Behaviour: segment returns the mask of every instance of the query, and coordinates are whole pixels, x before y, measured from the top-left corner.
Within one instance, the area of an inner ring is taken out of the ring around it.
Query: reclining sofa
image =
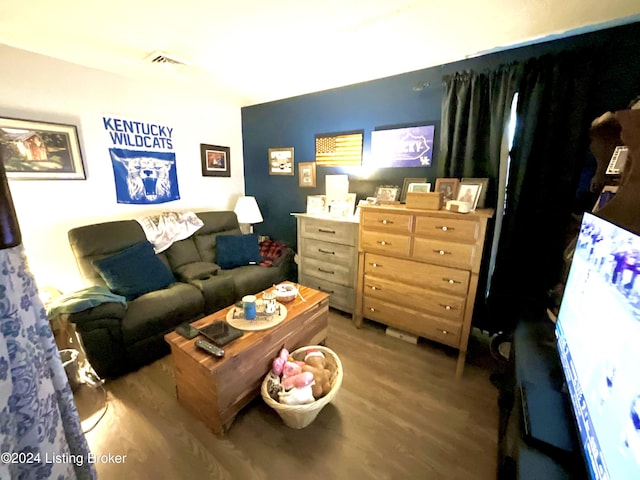
[[[81,311],[68,314],[67,320],[75,325],[82,341],[87,358],[96,372],[103,378],[112,378],[137,369],[167,354],[170,350],[163,337],[181,323],[191,322],[231,304],[248,294],[253,294],[279,282],[294,278],[295,272],[292,249],[283,246],[280,256],[272,261],[270,266],[247,264],[229,268],[229,260],[225,259],[226,266],[222,267],[217,263],[221,236],[229,236],[224,241],[243,238],[235,213],[231,211],[197,212],[204,225],[188,238],[176,242],[159,254],[152,253],[153,261],[157,263],[156,257],[168,268],[157,274],[154,269],[143,264],[136,267],[139,255],[129,261],[131,267],[145,271],[145,279],[155,283],[159,276],[169,275],[168,285],[147,292],[123,301],[106,301]],[[147,243],[144,231],[136,220],[125,220],[88,225],[72,229],[68,233],[69,243],[87,287],[110,287],[98,267],[107,259],[112,259]]]

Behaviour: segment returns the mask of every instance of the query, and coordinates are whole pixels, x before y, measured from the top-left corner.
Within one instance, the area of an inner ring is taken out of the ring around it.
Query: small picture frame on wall
[[[316,188],[316,166],[315,162],[300,162],[298,165],[299,187],[304,188]]]
[[[212,145],[204,144],[200,144],[201,159],[202,175],[212,177],[230,177],[230,147]]]
[[[425,183],[427,182],[427,178],[421,178],[417,177],[419,178],[405,178],[403,182],[403,186],[401,192],[400,198],[399,199],[402,204],[406,201],[406,195],[408,191],[408,188],[411,183]]]
[[[268,148],[269,172],[270,175],[285,175],[294,176],[294,147],[285,147],[283,148]]]
[[[459,178],[437,178],[435,185],[435,192],[443,192],[443,202],[446,204],[447,201],[454,200],[456,199],[460,182]]]

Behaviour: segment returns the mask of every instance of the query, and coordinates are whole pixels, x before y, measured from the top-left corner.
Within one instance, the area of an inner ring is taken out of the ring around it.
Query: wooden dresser
[[[484,209],[466,214],[453,213],[445,210],[428,210],[412,209],[402,205],[362,206],[359,234],[359,262],[356,307],[354,322],[359,328],[364,317],[419,336],[457,348],[459,352],[456,376],[462,375],[469,336],[488,219],[493,216],[493,209]]]
[[[355,309],[357,274],[357,260],[358,224],[357,220],[338,219],[294,213],[297,221],[298,279],[301,284],[330,294],[329,303],[331,307],[353,314]]]

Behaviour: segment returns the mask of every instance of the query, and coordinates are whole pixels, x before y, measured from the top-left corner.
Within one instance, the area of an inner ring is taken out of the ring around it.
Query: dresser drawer
[[[470,275],[469,271],[445,267],[370,253],[366,253],[364,260],[364,270],[365,274],[410,284],[418,282],[420,286],[425,288],[462,296],[466,295],[468,287]]]
[[[368,211],[365,209],[362,213],[361,221],[362,225],[365,230],[374,230],[404,234],[409,234],[412,228],[411,221],[413,217],[408,214],[401,214],[393,212],[378,211]]]
[[[300,251],[302,257],[314,258],[325,262],[336,263],[352,268],[355,264],[356,255],[355,254],[355,246],[337,244],[313,239],[303,239],[302,245]]]
[[[362,316],[408,332],[455,347],[458,347],[460,343],[461,323],[432,316],[418,311],[381,300],[373,297],[365,296],[363,304],[364,310]]]
[[[361,248],[364,250],[371,250],[399,255],[408,256],[410,251],[411,237],[407,235],[398,235],[385,232],[370,231],[362,231],[361,242]]]
[[[353,312],[355,304],[355,290],[351,287],[337,284],[315,276],[301,273],[299,277],[299,282],[303,285],[307,286],[326,293],[330,295],[329,300],[331,306],[338,309],[351,313]]]
[[[453,321],[462,321],[465,303],[465,298],[431,291],[421,287],[417,278],[414,286],[365,274],[363,290],[364,295],[375,298],[380,300],[438,316]]]
[[[476,244],[470,244],[447,242],[422,238],[414,238],[413,257],[440,265],[471,269],[475,261],[475,257],[477,249]]]
[[[475,243],[480,234],[480,226],[478,222],[473,220],[460,219],[441,217],[443,218],[424,216],[417,216],[416,221],[415,234],[419,236],[424,236],[437,239],[470,243]]]
[[[301,271],[305,274],[320,278],[339,284],[347,286],[354,283],[352,279],[354,274],[352,268],[335,263],[331,263],[316,259],[303,257],[301,263]]]
[[[338,221],[330,221],[322,219],[308,218],[301,218],[301,236],[305,238],[309,238],[341,244],[355,246],[357,237],[357,224]]]

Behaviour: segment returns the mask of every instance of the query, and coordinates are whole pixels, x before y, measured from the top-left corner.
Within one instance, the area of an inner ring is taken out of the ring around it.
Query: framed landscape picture
[[[285,148],[269,148],[268,152],[269,162],[269,175],[294,175],[294,147],[287,147]]]
[[[3,162],[8,179],[32,180],[39,179],[86,179],[80,148],[77,130],[75,126],[37,121],[6,118],[0,118],[0,157]]]
[[[202,176],[223,177],[230,177],[230,148],[228,147],[203,144],[200,145],[202,168]]]

